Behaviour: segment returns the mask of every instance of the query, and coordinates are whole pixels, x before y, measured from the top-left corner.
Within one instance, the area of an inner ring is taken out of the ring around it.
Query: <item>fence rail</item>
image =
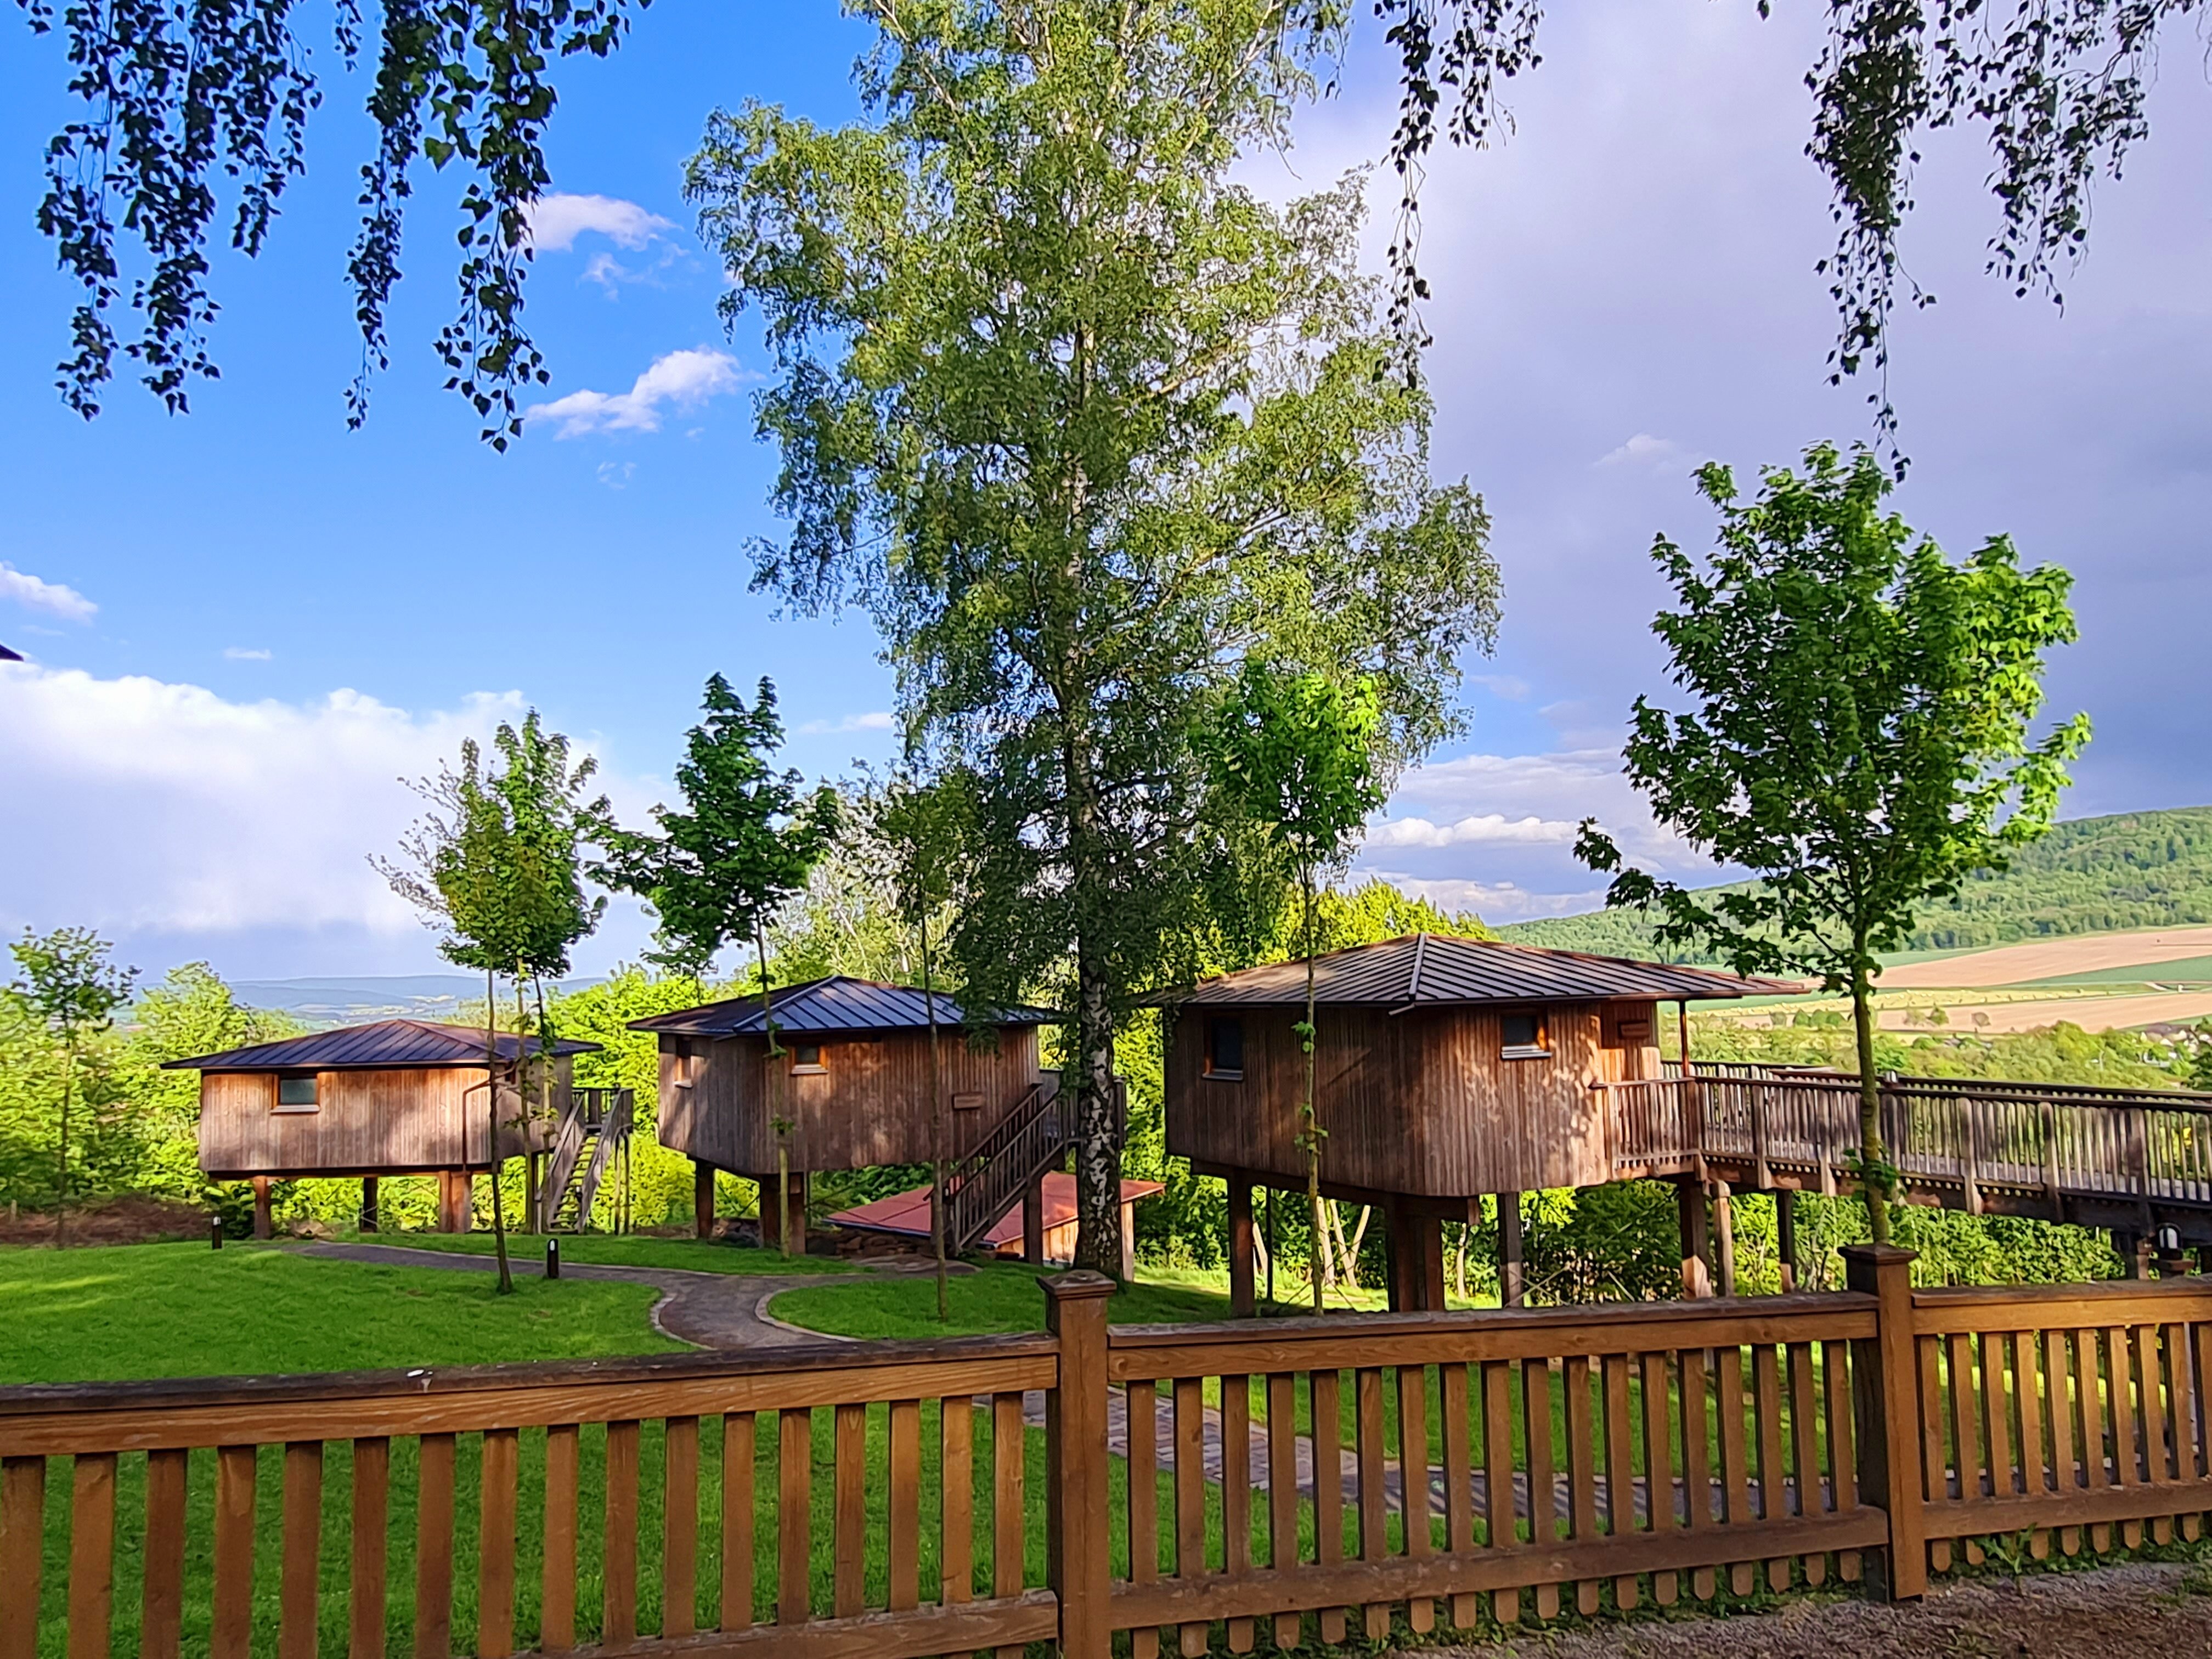
[[[2212,1209],[2212,1094],[1895,1076],[1881,1082],[1882,1134],[1907,1185],[1961,1193],[1965,1208],[1978,1212],[1992,1194],[2030,1194],[2056,1207],[2067,1199],[2121,1200]],[[1692,1075],[1599,1085],[1616,1176],[1702,1174],[1713,1163],[1747,1170],[1759,1187],[1771,1186],[1774,1171],[1814,1180],[1829,1193],[1848,1177],[1847,1155],[1860,1143],[1860,1087],[1856,1077],[1699,1066]]]
[[[1103,1659],[1121,1632],[1133,1659],[1256,1644],[1522,1620],[1863,1578],[1897,1596],[1996,1547],[2070,1552],[2197,1536],[2212,1503],[2212,1281],[1913,1291],[1906,1251],[1854,1246],[1849,1292],[1735,1300],[1108,1329],[1104,1279],[1079,1273],[1048,1281],[1045,1334],[951,1342],[826,1344],[760,1354],[386,1375],[0,1390],[0,1658],[432,1659],[536,1650],[892,1658],[1054,1643],[1080,1659]]]

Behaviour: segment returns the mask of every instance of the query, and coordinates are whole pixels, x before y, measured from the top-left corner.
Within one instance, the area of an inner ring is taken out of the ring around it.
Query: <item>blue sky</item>
[[[777,532],[765,501],[774,458],[751,438],[747,379],[763,366],[756,338],[719,326],[720,275],[691,233],[680,173],[710,108],[758,95],[832,122],[857,113],[847,72],[867,32],[826,3],[752,8],[658,0],[617,58],[567,73],[529,317],[555,372],[544,413],[506,457],[484,450],[429,349],[450,308],[453,181],[423,178],[392,331],[396,349],[365,432],[344,431],[342,394],[358,354],[343,275],[356,165],[368,142],[358,81],[329,71],[311,164],[260,262],[217,257],[219,381],[177,420],[125,385],[91,425],[64,410],[51,386],[72,296],[33,225],[42,143],[67,111],[53,43],[15,39],[0,109],[0,448],[10,501],[0,556],[0,637],[34,659],[0,678],[0,928],[97,924],[150,970],[198,956],[240,977],[434,968],[430,941],[368,870],[412,814],[401,785],[493,720],[531,704],[599,753],[617,800],[636,811],[655,799],[707,673],[780,683],[798,765],[823,774],[886,750],[890,687],[867,623],[780,621],[748,588],[748,538]],[[1860,388],[1825,386],[1826,192],[1802,153],[1818,9],[1800,2],[1762,26],[1748,0],[1610,0],[1547,20],[1546,65],[1516,94],[1516,134],[1497,151],[1439,157],[1427,196],[1438,477],[1468,476],[1492,506],[1508,599],[1498,655],[1468,664],[1469,734],[1405,781],[1360,861],[1500,920],[1587,907],[1596,884],[1565,853],[1574,820],[1595,812],[1662,863],[1689,860],[1642,820],[1616,772],[1626,703],[1662,679],[1647,623],[1664,597],[1644,555],[1656,529],[1698,545],[1709,526],[1686,477],[1707,456],[1750,467],[1869,430]],[[1916,465],[1901,508],[1957,551],[1996,530],[2076,571],[2084,639],[2053,664],[2054,712],[2087,708],[2099,726],[2069,811],[2117,811],[2212,801],[2212,755],[2199,714],[2212,356],[2206,88],[2182,53],[2154,103],[2154,138],[2099,202],[2091,260],[2069,280],[2067,308],[2016,301],[1979,273],[1990,216],[1970,139],[1931,144],[1906,255],[1941,303],[1900,323],[1893,384]],[[1378,152],[1395,96],[1364,17],[1340,95],[1302,114],[1291,155],[1252,158],[1247,175],[1270,195],[1319,187]],[[579,957],[587,972],[637,950],[643,927],[623,912]]]

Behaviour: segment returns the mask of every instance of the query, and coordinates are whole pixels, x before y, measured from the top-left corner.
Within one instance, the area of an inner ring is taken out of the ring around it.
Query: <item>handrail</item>
[[[971,1248],[1007,1211],[1026,1187],[1065,1151],[1068,1137],[1060,1109],[1064,1091],[1055,1087],[1048,1091],[1042,1079],[1029,1090],[1004,1120],[947,1175],[945,1233],[947,1249],[957,1253]]]
[[[601,1118],[592,1155],[578,1190],[576,1231],[586,1231],[593,1203],[616,1148],[626,1142],[631,1129],[632,1098],[629,1090],[612,1091],[616,1097]]]

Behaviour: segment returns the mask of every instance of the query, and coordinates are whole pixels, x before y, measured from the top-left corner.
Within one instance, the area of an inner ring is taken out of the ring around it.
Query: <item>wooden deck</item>
[[[2035,1083],[1891,1076],[1882,1082],[1883,1133],[1911,1202],[2142,1231],[2172,1224],[2191,1244],[2212,1243],[2212,1094]],[[1698,1065],[1693,1076],[1597,1085],[1607,1098],[1606,1126],[1614,1176],[1726,1179],[1735,1190],[1837,1190],[1849,1182],[1848,1153],[1858,1144],[1859,1082],[1854,1076]]]

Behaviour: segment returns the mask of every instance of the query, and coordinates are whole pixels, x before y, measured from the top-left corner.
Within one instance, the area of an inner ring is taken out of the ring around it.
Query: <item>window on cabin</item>
[[[319,1109],[318,1079],[316,1073],[279,1075],[277,1081],[276,1109],[280,1112],[313,1112]]]
[[[1501,1057],[1507,1060],[1550,1057],[1551,1053],[1544,1015],[1537,1013],[1508,1013],[1503,1017]]]
[[[671,1081],[675,1088],[689,1090],[694,1086],[696,1076],[697,1062],[688,1042],[679,1041],[672,1048]]]
[[[1243,1039],[1241,1019],[1215,1018],[1206,1021],[1206,1076],[1230,1081],[1241,1079],[1243,1069]]]
[[[793,1043],[791,1051],[793,1058],[792,1070],[794,1074],[821,1074],[827,1072],[823,1046],[818,1043]]]

